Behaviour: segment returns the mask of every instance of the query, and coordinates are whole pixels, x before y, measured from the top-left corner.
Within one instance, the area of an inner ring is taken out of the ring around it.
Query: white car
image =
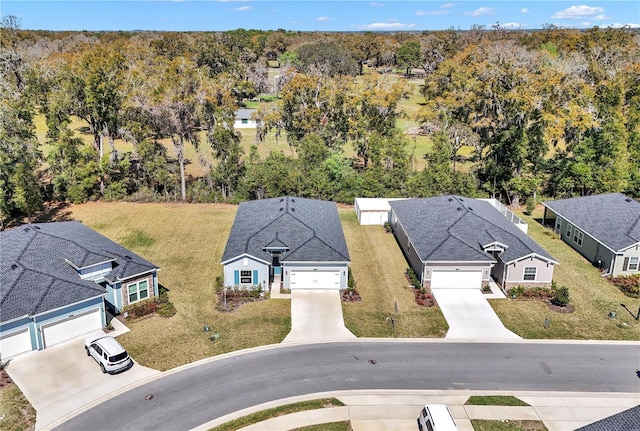
[[[126,351],[116,339],[110,336],[104,335],[102,336],[93,336],[86,339],[85,344],[85,349],[88,356],[92,356],[99,365],[103,373],[107,373],[112,374],[129,369],[134,363]]]

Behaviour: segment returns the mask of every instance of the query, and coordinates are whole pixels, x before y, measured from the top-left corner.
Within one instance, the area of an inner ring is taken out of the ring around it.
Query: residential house
[[[277,283],[288,289],[343,289],[347,287],[348,269],[350,258],[336,206],[333,202],[286,196],[282,197],[243,202],[239,206],[221,261],[224,268],[224,286],[260,286],[262,290],[268,290],[272,283]]]
[[[547,287],[551,285],[554,267],[558,262],[519,228],[500,213],[490,202],[452,195],[438,197],[391,201],[391,225],[396,238],[410,265],[423,285],[433,288],[480,288],[493,278],[504,290],[519,285],[527,287]]]
[[[553,227],[563,240],[597,267],[601,268],[605,275],[628,275],[640,273],[640,202],[619,193],[610,193],[543,202],[544,208],[543,223]]]
[[[258,124],[256,120],[253,117],[253,113],[257,110],[253,109],[240,109],[235,112],[234,128],[238,129],[247,128],[256,128]]]
[[[158,267],[77,221],[30,224],[0,232],[0,355],[5,359],[27,351],[43,349],[102,328],[106,325],[106,311],[119,312],[126,306],[158,295],[157,273]]]

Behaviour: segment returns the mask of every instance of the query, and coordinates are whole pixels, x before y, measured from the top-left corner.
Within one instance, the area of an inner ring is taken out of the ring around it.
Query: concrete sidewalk
[[[471,419],[506,420],[534,420],[543,422],[549,431],[570,431],[640,404],[640,396],[636,393],[583,393],[470,391],[380,391],[351,391],[315,394],[281,400],[238,412],[197,427],[192,431],[201,431],[253,412],[305,400],[332,397],[338,398],[345,406],[300,412],[274,418],[243,428],[244,431],[286,431],[306,426],[341,421],[350,421],[353,431],[416,431],[416,417],[424,404],[433,403],[442,403],[448,405],[451,413],[460,431],[473,431]],[[512,395],[529,404],[529,407],[482,406],[463,405],[471,395]]]

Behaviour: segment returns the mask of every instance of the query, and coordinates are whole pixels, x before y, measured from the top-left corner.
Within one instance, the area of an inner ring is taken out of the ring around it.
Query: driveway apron
[[[352,339],[356,337],[344,326],[340,293],[336,290],[291,290],[291,330],[282,343],[294,342],[345,339]]]
[[[521,337],[506,329],[479,289],[436,289],[431,290],[449,326],[449,330],[445,338],[472,339],[517,339]]]
[[[40,429],[60,419],[74,411],[107,395],[114,395],[129,385],[161,372],[136,364],[128,370],[116,375],[103,374],[94,359],[86,355],[83,338],[72,341],[40,351],[35,351],[21,355],[11,360],[6,369],[12,379],[19,387],[37,412],[36,429]]]

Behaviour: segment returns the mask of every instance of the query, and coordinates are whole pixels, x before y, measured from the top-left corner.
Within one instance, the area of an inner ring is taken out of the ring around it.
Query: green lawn
[[[350,206],[339,210],[351,260],[351,267],[358,291],[362,298],[361,302],[343,303],[344,320],[347,327],[358,337],[443,337],[449,327],[438,307],[428,308],[419,306],[415,303],[414,294],[404,274],[407,264],[392,234],[386,232],[382,226],[361,226],[358,222],[355,212]],[[391,321],[393,317],[396,329]],[[398,311],[396,315],[396,304]]]

